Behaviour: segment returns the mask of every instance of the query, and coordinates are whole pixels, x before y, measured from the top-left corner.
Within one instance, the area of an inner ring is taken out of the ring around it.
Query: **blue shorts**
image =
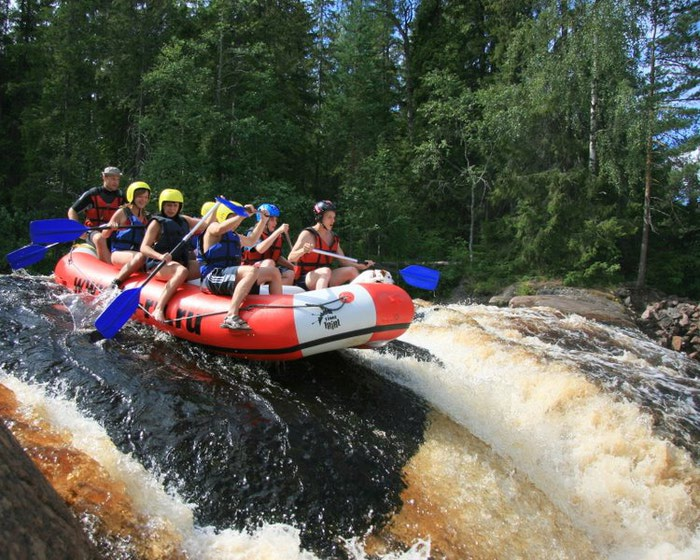
[[[307,291],[309,291],[309,287],[307,286],[305,280],[305,276],[304,278],[294,281],[294,285],[300,287],[304,290]]]
[[[217,295],[232,295],[235,287],[237,272],[240,266],[231,266],[224,268],[215,268],[205,277],[201,279],[201,291]],[[259,293],[259,287],[256,282],[252,287],[249,293],[254,295]]]

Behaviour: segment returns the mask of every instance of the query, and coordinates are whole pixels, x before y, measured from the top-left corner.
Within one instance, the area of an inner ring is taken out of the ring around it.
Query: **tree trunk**
[[[655,1],[652,5],[652,15],[654,19],[652,27],[652,35],[650,44],[649,103],[646,145],[645,172],[644,214],[638,273],[636,288],[642,288],[646,285],[649,239],[651,227],[651,199],[653,156],[653,126],[655,115],[655,83],[656,59],[655,55],[657,26],[655,20],[656,4]]]

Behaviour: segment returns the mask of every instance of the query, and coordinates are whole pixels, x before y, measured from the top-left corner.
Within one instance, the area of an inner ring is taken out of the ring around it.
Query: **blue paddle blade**
[[[42,260],[46,254],[48,249],[46,246],[34,244],[30,244],[6,254],[6,257],[12,269],[15,270],[25,268]]]
[[[400,275],[407,284],[419,288],[432,291],[436,289],[440,278],[440,274],[439,271],[418,265],[409,265],[409,266],[399,271]]]
[[[230,201],[225,198],[220,196],[216,196],[215,199],[218,203],[219,202],[225,206],[230,210],[240,216],[244,217],[248,217],[249,214],[243,206],[233,201]]]
[[[66,218],[56,218],[58,219],[37,220],[30,222],[30,239],[35,243],[41,243],[64,242],[72,241],[78,238],[84,233],[90,229],[82,224],[73,220]]]
[[[96,329],[106,338],[113,338],[122,327],[132,316],[138,308],[140,296],[141,287],[126,290],[119,294],[100,315],[95,322]]]

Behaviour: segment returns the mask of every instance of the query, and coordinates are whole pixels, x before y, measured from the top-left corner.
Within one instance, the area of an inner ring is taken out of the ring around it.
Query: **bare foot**
[[[162,323],[166,322],[165,321],[164,312],[163,310],[159,308],[155,308],[152,314],[152,318],[156,321]]]

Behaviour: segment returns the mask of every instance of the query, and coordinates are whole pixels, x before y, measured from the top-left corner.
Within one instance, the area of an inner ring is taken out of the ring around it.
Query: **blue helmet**
[[[278,207],[274,204],[262,203],[258,208],[258,212],[256,215],[256,221],[260,221],[262,212],[267,212],[270,217],[280,217],[280,211]]]

